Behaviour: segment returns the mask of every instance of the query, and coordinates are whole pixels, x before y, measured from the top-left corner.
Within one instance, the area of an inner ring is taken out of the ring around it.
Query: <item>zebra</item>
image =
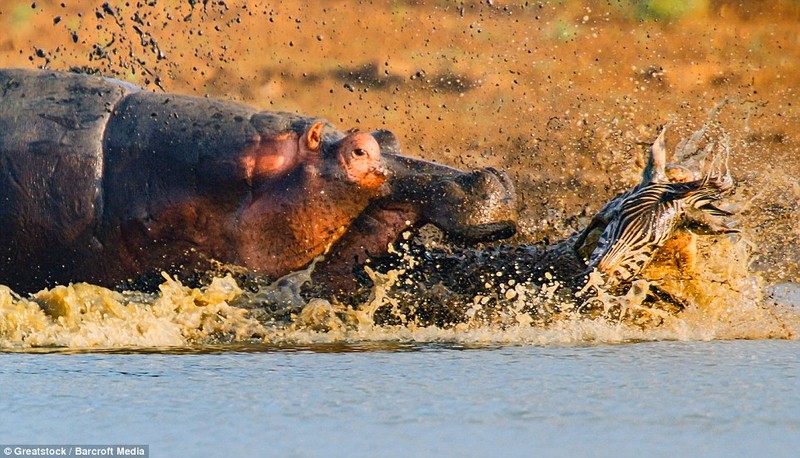
[[[639,184],[608,202],[581,233],[574,246],[577,251],[586,250],[596,239],[596,244],[588,258],[586,274],[596,269],[604,276],[608,285],[631,281],[636,276],[648,265],[656,250],[663,245],[685,217],[702,219],[706,215],[717,217],[733,215],[713,204],[732,191],[734,184],[728,166],[729,143],[727,137],[723,137],[722,153],[714,157],[709,168],[702,178],[697,179],[694,172],[685,167],[666,163],[666,124],[649,150],[648,161]],[[701,221],[701,225],[705,225],[715,232],[738,232],[736,230]],[[692,210],[699,211],[689,215]]]

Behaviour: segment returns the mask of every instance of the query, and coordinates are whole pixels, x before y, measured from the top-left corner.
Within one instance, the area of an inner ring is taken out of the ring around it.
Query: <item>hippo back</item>
[[[242,154],[252,144],[280,133],[292,130],[301,132],[314,122],[315,118],[280,112],[260,112],[253,107],[229,101],[190,96],[142,91],[125,98],[119,105],[109,122],[103,145],[106,156],[106,183],[112,183],[119,188],[109,192],[108,198],[119,200],[119,208],[129,207],[131,193],[149,192],[164,193],[166,187],[173,193],[183,191],[208,195],[230,194],[231,199],[237,199],[235,191],[241,191],[247,187],[245,170],[242,163]],[[118,211],[116,205],[111,213]]]
[[[72,246],[82,238],[89,237],[103,206],[102,184],[103,162],[102,140],[107,121],[118,102],[126,95],[137,90],[135,86],[117,81],[68,73],[10,69],[0,71],[0,161],[2,168],[0,175],[0,249],[2,253],[1,274],[19,267],[18,263],[47,263],[44,257],[58,258],[60,248]]]

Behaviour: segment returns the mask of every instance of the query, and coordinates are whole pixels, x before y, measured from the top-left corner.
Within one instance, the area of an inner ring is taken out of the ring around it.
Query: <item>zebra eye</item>
[[[364,149],[358,148],[352,151],[354,156],[359,157],[365,156],[367,153]]]

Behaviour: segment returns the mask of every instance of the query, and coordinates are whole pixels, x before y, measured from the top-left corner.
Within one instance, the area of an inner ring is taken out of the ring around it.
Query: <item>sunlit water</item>
[[[375,347],[346,346],[285,350],[257,346],[213,354],[3,354],[0,359],[0,443],[149,443],[152,456],[489,456],[499,453],[508,456],[796,456],[800,439],[800,341],[718,341],[714,342],[662,342],[603,346],[464,348],[431,344]]]

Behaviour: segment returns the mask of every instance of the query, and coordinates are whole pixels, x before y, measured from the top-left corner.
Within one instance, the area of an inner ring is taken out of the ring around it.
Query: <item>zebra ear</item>
[[[643,171],[642,184],[657,183],[663,183],[667,182],[665,169],[666,165],[666,150],[665,133],[670,124],[668,123],[663,128],[649,150],[649,154],[646,166]]]

